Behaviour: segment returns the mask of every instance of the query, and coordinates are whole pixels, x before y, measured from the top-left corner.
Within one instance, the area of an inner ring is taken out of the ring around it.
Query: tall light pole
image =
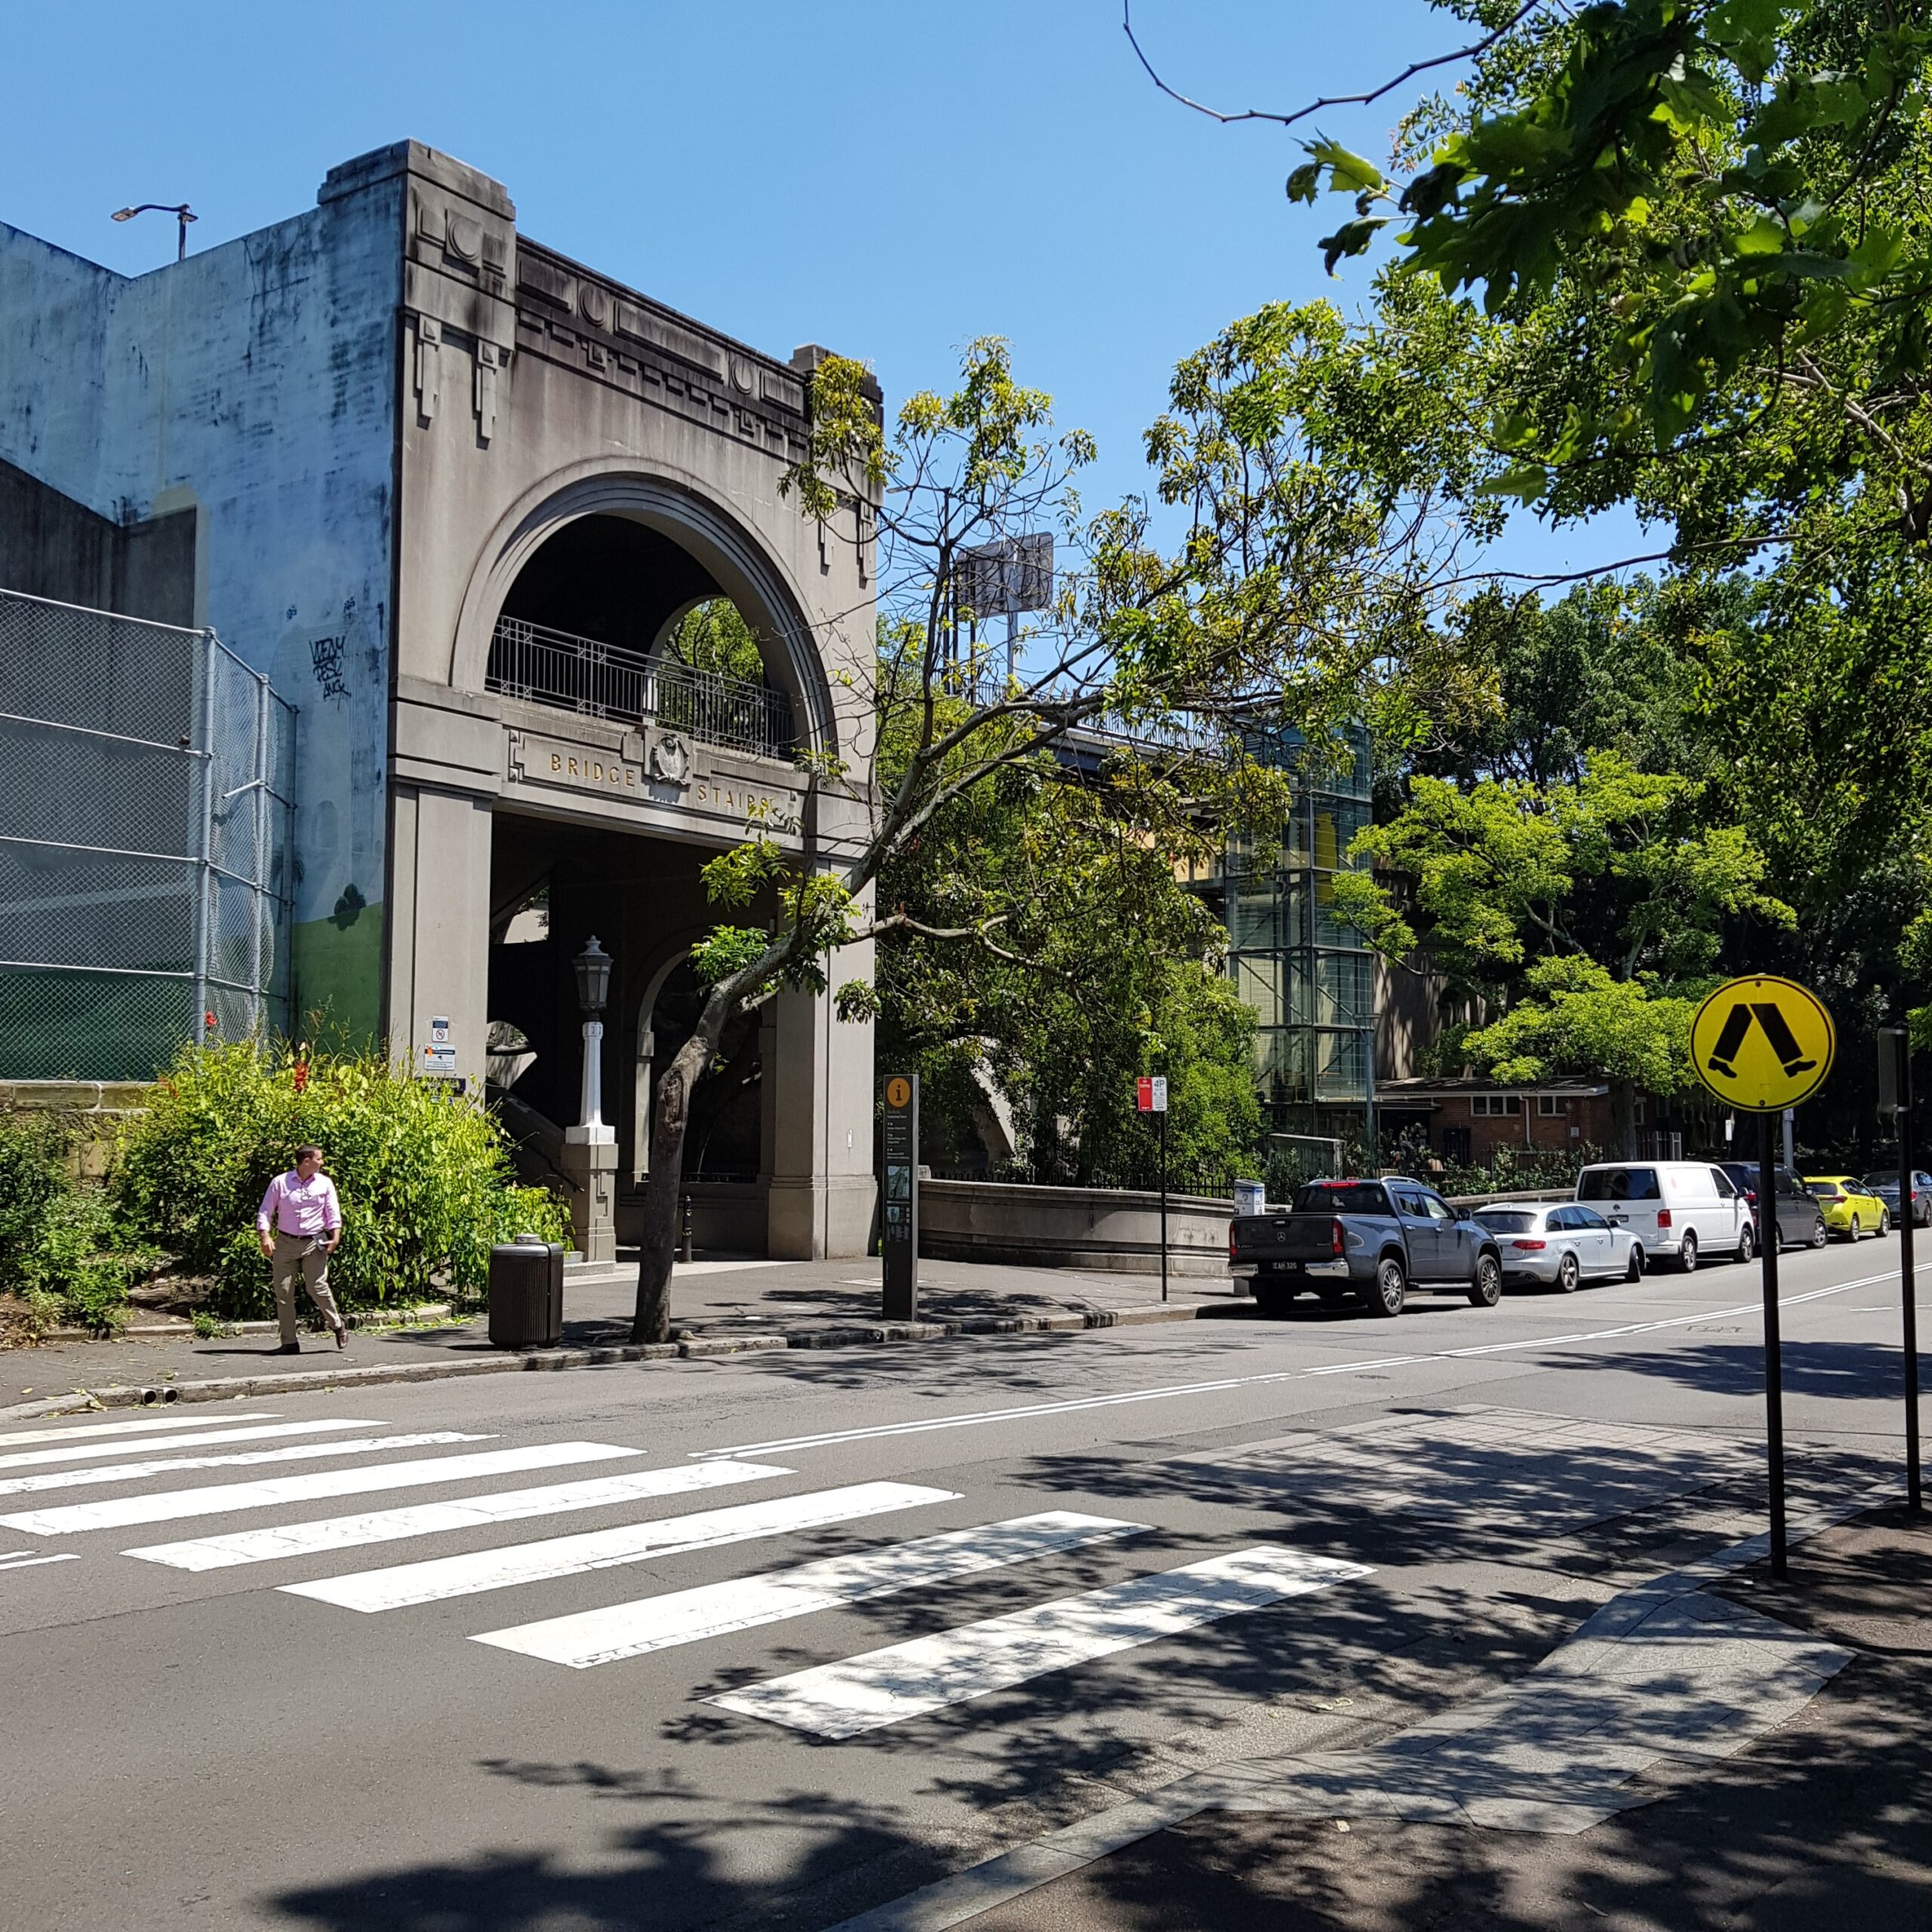
[[[607,1002],[613,961],[592,935],[586,948],[574,961],[580,1007],[585,1016],[583,1029],[583,1053],[580,1126],[586,1130],[586,1140],[598,1142],[614,1137],[601,1118],[601,1013]]]
[[[143,212],[157,211],[172,214],[177,217],[178,226],[177,263],[186,260],[187,226],[198,219],[187,204],[177,205],[143,204],[124,208],[114,212],[111,218],[117,223],[125,223]]]

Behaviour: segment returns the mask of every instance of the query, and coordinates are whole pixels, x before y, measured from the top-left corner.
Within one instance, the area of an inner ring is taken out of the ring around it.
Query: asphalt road
[[[403,1927],[408,1932],[580,1932],[601,1927],[825,1927],[1191,1771],[1261,1752],[1340,1747],[1520,1675],[1617,1590],[1756,1526],[1763,1506],[1758,1269],[1724,1266],[1479,1309],[1418,1298],[1397,1323],[1308,1312],[1294,1318],[500,1377],[0,1427],[0,1630],[6,1634],[6,1720],[0,1736],[0,1926]],[[1849,1494],[1895,1471],[1900,1452],[1897,1244],[1890,1240],[1783,1257],[1786,1423],[1798,1503]]]

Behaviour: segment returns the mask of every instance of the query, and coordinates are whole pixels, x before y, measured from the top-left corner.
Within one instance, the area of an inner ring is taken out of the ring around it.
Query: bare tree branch
[[[1123,0],[1123,28],[1138,60],[1158,90],[1183,106],[1224,125],[1263,120],[1287,128],[1327,109],[1344,105],[1370,105],[1421,72],[1476,58],[1496,45],[1545,3],[1545,0],[1525,0],[1507,21],[1480,41],[1442,55],[1414,63],[1392,78],[1364,93],[1336,97],[1322,97],[1301,108],[1287,113],[1253,109],[1236,112],[1220,110],[1183,94],[1164,81],[1152,64],[1134,34],[1131,20],[1131,0]]]

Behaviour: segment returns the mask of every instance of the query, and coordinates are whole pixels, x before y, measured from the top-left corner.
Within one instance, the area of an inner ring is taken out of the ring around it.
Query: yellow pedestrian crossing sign
[[[1835,1047],[1835,1029],[1828,1010],[1810,989],[1780,976],[1758,975],[1733,980],[1716,989],[1700,1006],[1691,1023],[1690,1047],[1694,1069],[1706,1088],[1735,1109],[1773,1112],[1796,1106],[1817,1091],[1830,1070]]]

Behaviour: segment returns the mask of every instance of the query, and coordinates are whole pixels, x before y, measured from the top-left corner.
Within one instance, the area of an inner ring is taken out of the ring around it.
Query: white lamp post
[[[604,1029],[601,1016],[608,998],[613,962],[594,936],[573,961],[584,1021],[580,1123],[565,1128],[561,1167],[574,1186],[571,1205],[574,1247],[586,1261],[607,1263],[615,1260],[614,1197],[617,1153],[615,1130],[601,1119],[601,1051]]]
[[[601,1015],[608,998],[613,961],[592,935],[586,948],[574,961],[580,1006],[586,1017],[583,1026],[583,1054],[580,1127],[570,1137],[591,1144],[614,1144],[614,1130],[601,1121],[601,1044],[604,1030]]]

